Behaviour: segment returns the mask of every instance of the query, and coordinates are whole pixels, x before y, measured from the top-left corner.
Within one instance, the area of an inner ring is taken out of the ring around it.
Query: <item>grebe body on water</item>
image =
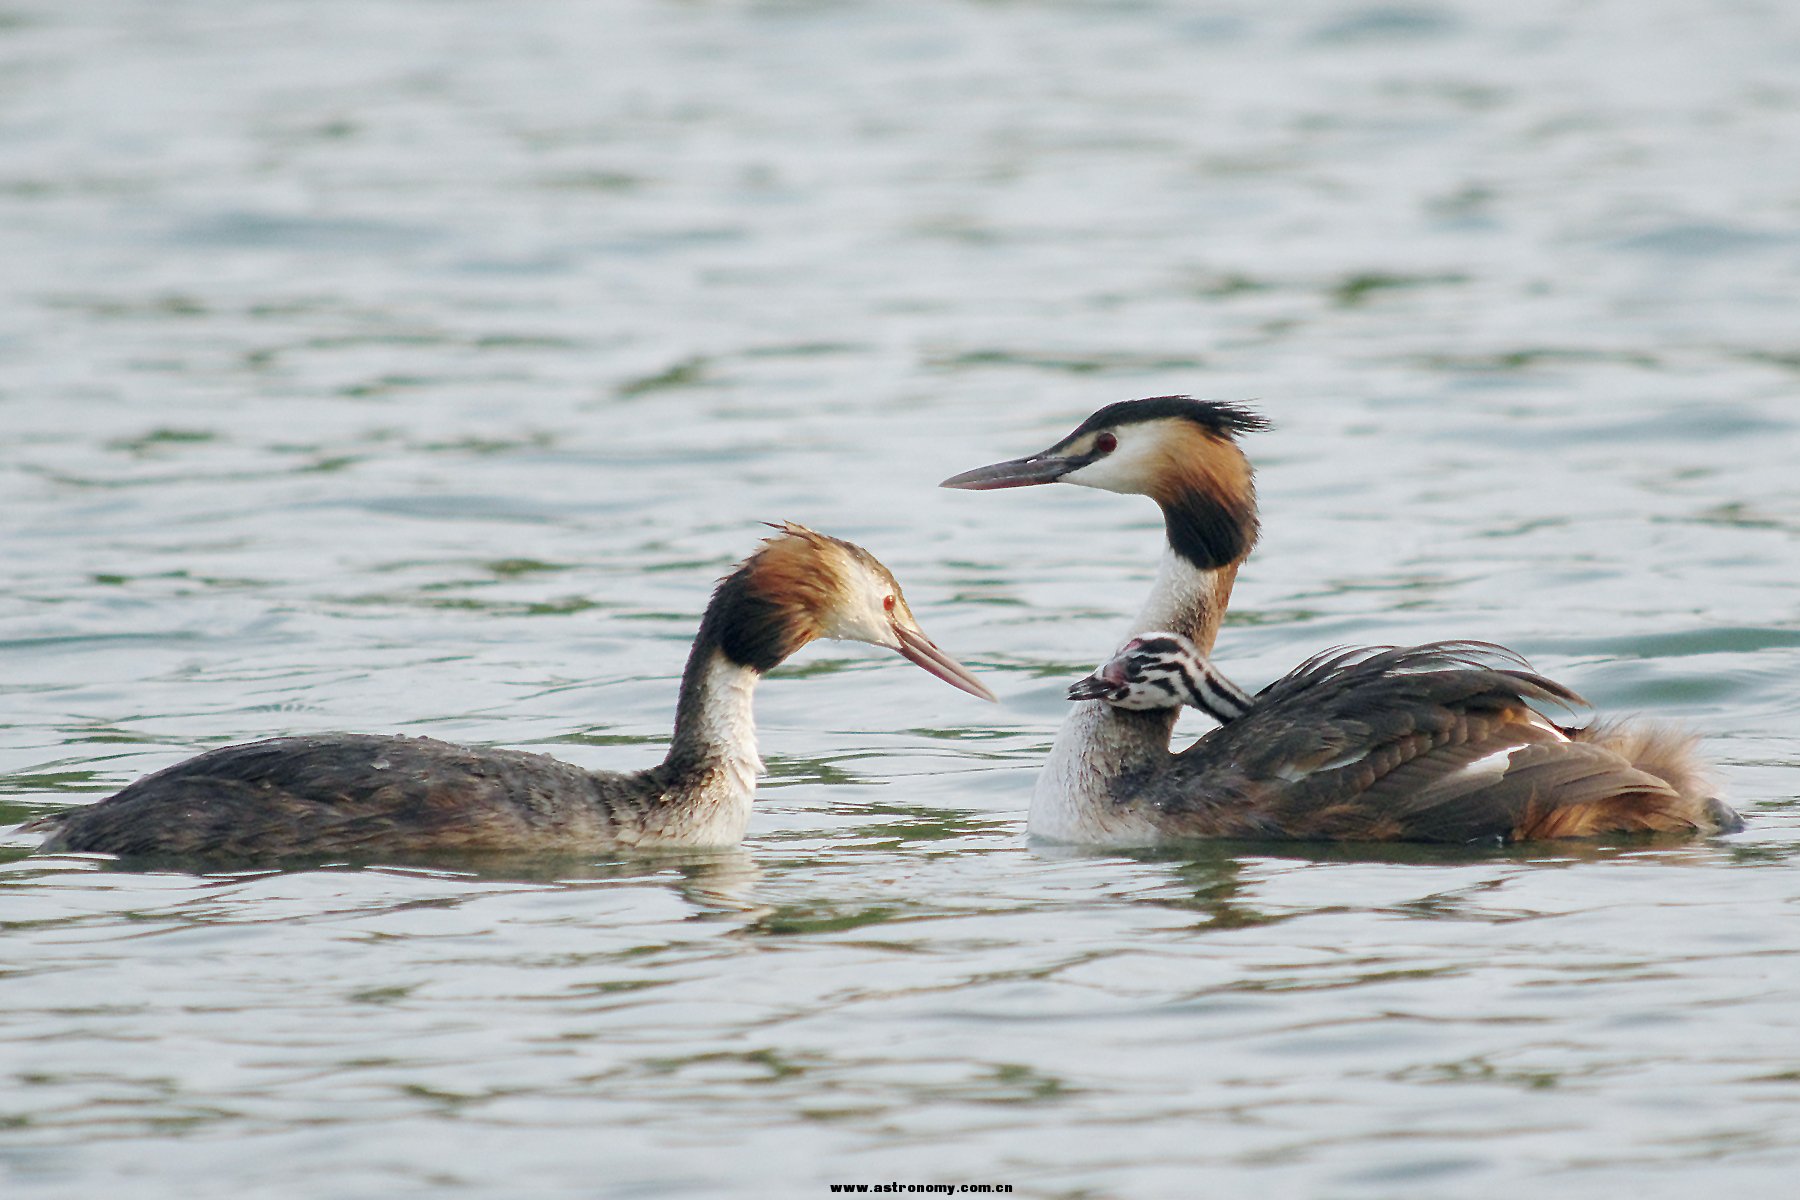
[[[1523,841],[1617,832],[1693,834],[1741,829],[1738,815],[1714,798],[1698,770],[1691,736],[1649,725],[1571,727],[1558,724],[1546,712],[1586,707],[1584,700],[1502,647],[1476,641],[1338,650],[1313,657],[1253,697],[1229,682],[1191,640],[1166,630],[1136,635],[1094,673],[1071,687],[1068,696],[1138,712],[1194,706],[1222,724],[1135,785],[1134,793],[1192,836],[1441,842]]]
[[[1528,702],[1577,702],[1572,692],[1514,663],[1498,667],[1474,651],[1424,647],[1389,657],[1314,660],[1287,678],[1305,700],[1266,714],[1269,695],[1181,755],[1168,748],[1180,704],[1133,708],[1094,699],[1078,701],[1057,736],[1033,794],[1028,825],[1033,836],[1064,842],[1125,846],[1216,836],[1327,837],[1379,840],[1475,840],[1576,836],[1658,829],[1716,832],[1736,827],[1737,817],[1712,795],[1689,738],[1643,725],[1607,725],[1567,733],[1536,712]],[[1267,428],[1264,419],[1238,406],[1180,396],[1109,404],[1044,452],[965,472],[943,482],[949,488],[988,490],[1062,482],[1153,498],[1163,512],[1167,543],[1156,584],[1131,631],[1177,634],[1202,662],[1211,653],[1238,570],[1259,533],[1253,472],[1237,438]],[[1529,785],[1531,813],[1557,811],[1556,819],[1520,821],[1516,799]],[[1243,709],[1243,694],[1216,691],[1206,704]],[[1264,771],[1256,788],[1245,789],[1241,776],[1247,762]],[[1456,794],[1449,798],[1433,781],[1460,770]],[[1429,822],[1410,819],[1416,808],[1440,809]],[[1331,772],[1336,791],[1319,788],[1321,771]],[[1469,738],[1479,733],[1482,751],[1471,759]]]
[[[987,700],[993,693],[922,633],[890,571],[859,546],[788,523],[718,584],[707,607],[682,678],[674,732],[667,757],[654,767],[631,773],[592,772],[537,753],[460,746],[426,738],[360,734],[285,737],[213,750],[141,779],[104,801],[38,821],[51,834],[39,851],[244,860],[329,855],[356,857],[461,852],[539,853],[736,844],[744,835],[760,767],[750,699],[757,680],[803,646],[820,637],[860,641],[894,650],[943,680]]]

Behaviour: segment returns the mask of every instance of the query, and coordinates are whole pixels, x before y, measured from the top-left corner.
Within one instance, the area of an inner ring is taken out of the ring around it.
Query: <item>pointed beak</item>
[[[1125,683],[1123,668],[1110,661],[1068,688],[1068,698],[1072,701],[1104,699]]]
[[[1052,483],[1091,460],[1085,458],[1054,455],[1046,452],[1040,454],[981,467],[952,476],[941,483],[941,487],[968,490],[992,490]]]
[[[985,700],[996,703],[998,698],[975,676],[965,667],[939,648],[920,630],[896,624],[895,631],[900,643],[898,651],[901,655],[933,675],[958,688]]]

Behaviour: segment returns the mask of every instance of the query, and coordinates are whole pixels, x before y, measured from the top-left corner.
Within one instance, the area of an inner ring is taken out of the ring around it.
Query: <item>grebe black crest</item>
[[[1737,814],[1714,797],[1690,736],[1640,723],[1564,728],[1538,709],[1583,705],[1579,697],[1501,647],[1469,642],[1337,652],[1314,658],[1253,698],[1231,683],[1208,660],[1239,567],[1255,543],[1258,521],[1252,469],[1236,438],[1267,427],[1261,418],[1237,406],[1175,396],[1109,404],[1047,451],[953,476],[943,486],[979,490],[1062,482],[1151,497],[1164,512],[1168,544],[1156,585],[1120,655],[1071,690],[1078,703],[1059,734],[1033,794],[1029,826],[1034,835],[1060,841],[1129,846],[1203,837],[1448,841],[1526,840],[1635,832],[1715,833],[1741,827]],[[1201,708],[1225,724],[1179,755],[1168,749],[1176,715],[1183,704]]]
[[[51,833],[40,850],[251,861],[327,855],[360,858],[454,852],[540,853],[736,844],[745,832],[759,764],[750,697],[761,676],[815,638],[855,640],[889,648],[964,691],[992,701],[992,692],[923,634],[888,568],[859,546],[787,523],[718,584],[708,604],[682,678],[674,733],[664,762],[632,774],[591,772],[546,756],[509,750],[470,748],[425,738],[356,734],[287,737],[213,750],[144,778],[104,801],[39,821]]]
[[[946,480],[940,486],[968,490],[992,490],[1058,482],[1149,496],[1162,507],[1170,549],[1203,571],[1241,562],[1254,545],[1258,530],[1252,467],[1234,442],[1239,435],[1268,429],[1268,421],[1246,409],[1224,402],[1166,396],[1114,403],[1094,413],[1067,436],[1040,453],[968,471]]]

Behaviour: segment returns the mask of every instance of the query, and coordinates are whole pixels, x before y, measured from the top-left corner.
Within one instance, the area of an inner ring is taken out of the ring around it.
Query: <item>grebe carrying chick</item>
[[[751,701],[754,686],[763,675],[815,638],[861,641],[894,650],[939,678],[990,702],[995,695],[921,631],[892,573],[864,548],[786,523],[718,585],[705,611],[682,678],[673,737],[666,758],[657,766],[631,773],[592,772],[541,754],[460,746],[427,738],[339,733],[279,738],[212,750],[139,780],[106,800],[40,820],[51,833],[39,852],[97,852],[117,855],[252,860],[325,855],[357,857],[455,852],[564,853],[637,848],[733,845],[744,837],[759,770]]]
[[[1179,755],[1168,749],[1180,703],[1136,707],[1082,698],[1060,729],[1031,799],[1030,833],[1054,841],[1123,846],[1212,837],[1444,841],[1522,840],[1655,830],[1712,833],[1739,828],[1738,816],[1713,796],[1689,738],[1647,725],[1556,726],[1530,704],[1579,705],[1579,698],[1500,648],[1452,642],[1403,650],[1353,652],[1312,660],[1253,700],[1212,670],[1192,694],[1210,711],[1233,719]],[[1234,405],[1179,396],[1109,404],[1043,453],[967,471],[943,482],[944,487],[987,490],[1061,482],[1153,498],[1164,513],[1167,542],[1158,578],[1132,631],[1178,638],[1175,657],[1207,664],[1236,576],[1259,533],[1253,471],[1236,438],[1268,427],[1262,417]]]
[[[1693,755],[1693,736],[1638,723],[1594,730],[1557,725],[1542,710],[1586,707],[1579,695],[1541,675],[1510,650],[1483,642],[1453,642],[1329,651],[1308,660],[1252,698],[1230,682],[1188,638],[1156,630],[1134,637],[1093,674],[1070,687],[1069,696],[1137,712],[1196,707],[1223,725],[1136,786],[1137,797],[1183,813],[1188,836],[1461,842],[1579,837],[1607,831],[1687,834],[1741,828],[1737,815],[1713,798],[1697,809],[1689,797],[1708,794]]]

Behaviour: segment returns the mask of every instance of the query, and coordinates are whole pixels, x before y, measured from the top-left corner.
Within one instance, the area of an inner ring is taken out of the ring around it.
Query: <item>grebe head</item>
[[[1206,713],[1223,725],[1246,716],[1258,701],[1222,674],[1194,641],[1175,632],[1157,631],[1135,636],[1120,647],[1112,659],[1069,689],[1070,700],[1101,700],[1112,707],[1138,711],[1171,710],[1189,705]]]
[[[1115,707],[1141,711],[1182,707],[1194,693],[1196,677],[1210,671],[1210,662],[1191,640],[1172,632],[1159,632],[1130,638],[1106,663],[1068,689],[1070,700],[1102,700]]]
[[[893,574],[864,548],[790,522],[771,526],[778,531],[718,587],[718,646],[733,661],[765,673],[809,642],[821,638],[860,641],[890,649],[956,687],[993,702],[997,698],[979,679],[938,647],[920,629]]]
[[[1113,403],[1097,411],[1067,436],[1038,454],[967,471],[944,481],[941,486],[969,490],[988,490],[1061,482],[1116,492],[1149,496],[1163,508],[1173,549],[1205,569],[1241,560],[1254,544],[1257,531],[1252,467],[1235,442],[1238,435],[1267,429],[1267,421],[1246,409],[1222,402],[1167,396]]]

